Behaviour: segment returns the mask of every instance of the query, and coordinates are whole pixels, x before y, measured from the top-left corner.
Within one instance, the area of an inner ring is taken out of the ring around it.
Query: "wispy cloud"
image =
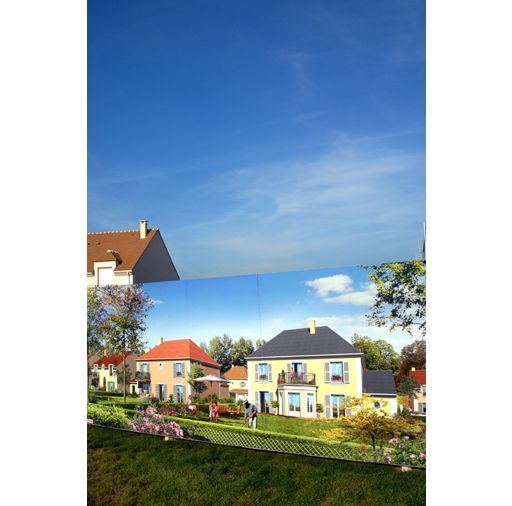
[[[321,298],[325,303],[332,304],[348,304],[356,306],[369,306],[373,304],[376,293],[375,286],[371,283],[365,283],[360,290],[355,290],[353,281],[350,276],[342,274],[319,278],[305,282],[306,285],[314,289],[317,297]]]
[[[294,50],[284,50],[277,53],[277,60],[286,63],[291,69],[295,80],[300,91],[304,92],[312,88],[315,86],[308,72],[308,62],[310,59],[310,55],[302,51]]]

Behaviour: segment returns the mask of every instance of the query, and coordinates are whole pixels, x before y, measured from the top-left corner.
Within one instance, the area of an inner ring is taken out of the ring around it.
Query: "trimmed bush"
[[[87,411],[87,417],[91,419],[96,423],[102,425],[119,428],[124,428],[128,427],[129,418],[124,409],[114,406],[109,406],[97,404],[88,404]]]

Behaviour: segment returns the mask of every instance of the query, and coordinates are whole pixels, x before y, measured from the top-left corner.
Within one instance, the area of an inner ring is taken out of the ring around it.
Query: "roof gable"
[[[426,385],[426,370],[416,370],[414,371],[410,371],[409,375],[414,378],[419,385]]]
[[[247,380],[248,377],[247,368],[243,366],[232,366],[224,375],[225,379],[238,380]]]
[[[152,240],[159,232],[157,228],[148,229],[146,238],[141,239],[139,230],[118,231],[106,232],[92,232],[87,234],[87,272],[93,272],[94,268],[94,262],[103,262],[114,261],[115,257],[108,250],[119,252],[120,260],[114,271],[125,271],[133,269],[149,244]]]
[[[361,355],[360,351],[330,328],[326,326],[316,327],[316,332],[312,335],[308,328],[285,330],[273,338],[267,343],[246,358],[250,359],[277,357],[333,356],[338,355],[356,354]]]
[[[144,360],[159,360],[190,359],[205,363],[213,367],[220,368],[220,365],[195,343],[190,339],[179,339],[166,341],[156,346],[144,354],[138,357],[137,361]]]
[[[107,367],[111,364],[113,364],[115,368],[122,364],[123,360],[123,355],[119,353],[117,354],[105,355],[100,358],[93,363],[93,365],[97,365],[99,367],[103,366]],[[126,353],[126,357],[132,355],[132,351]]]

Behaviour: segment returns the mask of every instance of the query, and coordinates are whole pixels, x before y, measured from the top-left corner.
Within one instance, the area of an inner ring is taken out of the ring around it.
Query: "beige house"
[[[417,370],[413,367],[410,372],[410,376],[415,379],[419,386],[419,388],[415,399],[413,399],[412,408],[413,412],[426,415],[427,408],[426,391],[426,370]]]
[[[220,377],[220,370],[221,366],[190,339],[182,339],[165,341],[162,337],[160,344],[137,358],[136,387],[139,393],[148,393],[162,401],[168,401],[172,395],[173,402],[186,402],[188,396],[195,394],[187,381],[191,370],[192,364],[196,363],[201,366],[204,376],[210,375]],[[202,398],[215,393],[219,398],[229,396],[227,384],[216,383],[210,384],[206,383],[206,390],[200,394]]]
[[[123,379],[124,375],[123,356],[120,354],[114,354],[112,355],[105,355],[92,363],[92,387],[99,390],[110,392],[123,392]],[[136,370],[136,360],[137,356],[129,351],[126,356],[126,363],[127,371],[126,380],[127,386],[126,391],[133,393],[133,391],[129,385],[130,380]]]
[[[247,367],[243,366],[234,366],[224,374],[224,378],[228,379],[230,381],[229,386],[229,396],[237,400],[247,400],[248,396],[247,379],[248,374],[247,371]]]
[[[148,220],[141,220],[138,230],[103,232],[92,232],[87,234],[87,286],[98,286],[111,284],[120,285],[128,285],[136,283],[141,283],[178,280],[179,276],[160,233],[157,228],[148,228]]]

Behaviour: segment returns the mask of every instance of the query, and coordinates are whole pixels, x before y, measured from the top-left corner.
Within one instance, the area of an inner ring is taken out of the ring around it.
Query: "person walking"
[[[245,411],[244,424],[247,423],[249,428],[257,429],[257,409],[255,405],[250,403],[247,399],[245,402]]]

